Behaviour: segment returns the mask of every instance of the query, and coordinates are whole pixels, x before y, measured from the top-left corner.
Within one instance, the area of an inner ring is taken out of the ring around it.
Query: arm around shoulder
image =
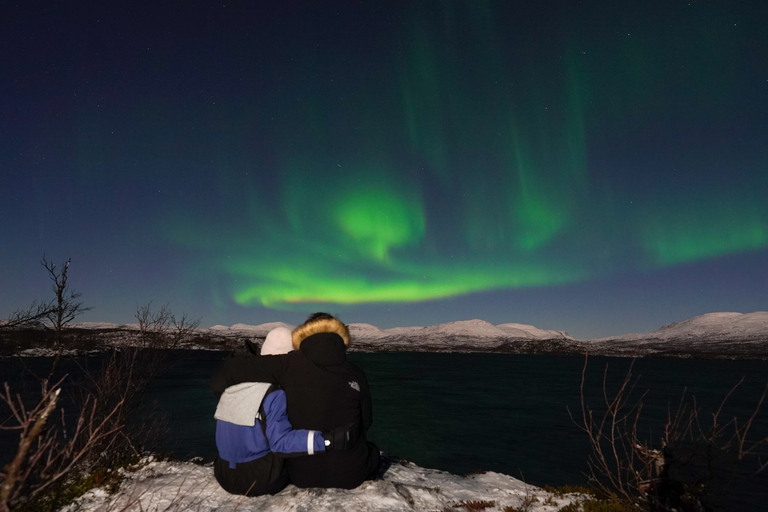
[[[272,452],[282,456],[311,455],[325,451],[325,443],[321,432],[312,430],[302,429],[294,430],[287,416],[286,409],[286,399],[284,390],[278,390],[266,395],[263,405],[266,416],[266,436]]]

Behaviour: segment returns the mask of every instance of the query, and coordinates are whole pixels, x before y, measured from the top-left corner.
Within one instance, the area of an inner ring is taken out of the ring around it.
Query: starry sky
[[[0,318],[51,293],[41,257],[61,263],[71,256],[70,281],[90,310],[79,321],[132,322],[138,305],[169,303],[174,312],[200,317],[203,325],[282,321],[297,324],[311,311],[326,310],[349,322],[368,322],[384,328],[479,318],[496,324],[517,321],[586,338],[649,331],[671,322],[712,311],[768,310],[768,34],[768,2],[675,1],[389,1],[383,2],[23,2],[5,6],[0,27],[0,216]]]

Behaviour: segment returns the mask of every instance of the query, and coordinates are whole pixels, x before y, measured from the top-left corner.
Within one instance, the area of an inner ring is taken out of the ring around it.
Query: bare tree
[[[176,348],[190,337],[199,326],[200,322],[200,318],[191,318],[185,312],[180,317],[172,316],[171,348]]]
[[[48,390],[48,384],[52,377],[61,357],[63,347],[62,336],[65,327],[76,317],[89,309],[79,300],[81,293],[73,291],[70,287],[68,281],[68,272],[71,258],[67,259],[59,272],[55,263],[49,262],[43,257],[41,264],[47,271],[50,279],[53,283],[52,290],[56,298],[51,303],[50,311],[46,316],[55,333],[54,345],[57,350],[48,377],[42,380],[42,390],[44,395]]]
[[[68,272],[71,258],[67,259],[65,263],[62,265],[61,270],[57,270],[56,264],[48,262],[44,256],[41,262],[42,266],[46,269],[53,284],[52,289],[55,295],[55,299],[51,304],[51,310],[46,316],[55,332],[55,339],[54,343],[57,348],[62,347],[62,332],[66,325],[79,315],[91,309],[84,306],[80,299],[81,293],[73,291],[69,286],[68,279]]]
[[[684,393],[676,409],[668,409],[666,422],[655,444],[639,433],[646,392],[634,399],[636,381],[632,374],[633,361],[617,391],[609,392],[607,384],[608,369],[607,364],[603,377],[603,404],[594,409],[587,404],[584,391],[587,362],[586,357],[581,379],[581,419],[575,420],[569,409],[572,419],[589,438],[592,454],[589,461],[590,479],[597,488],[607,495],[614,496],[630,510],[649,512],[666,512],[674,510],[708,510],[708,501],[724,494],[727,490],[745,457],[767,442],[768,437],[758,438],[750,437],[750,430],[768,392],[768,384],[747,421],[742,423],[737,417],[720,421],[726,403],[743,379],[730,390],[711,417],[711,422],[704,420],[695,398],[689,400]],[[760,472],[768,465],[762,464]]]
[[[158,348],[166,346],[165,337],[172,325],[173,314],[168,304],[161,306],[159,310],[153,310],[151,301],[145,305],[138,306],[135,316],[138,322],[139,328],[139,339],[142,348]]]
[[[176,348],[190,337],[193,332],[199,327],[200,319],[192,319],[185,312],[178,318],[172,311],[169,304],[165,304],[157,310],[153,310],[151,302],[145,305],[137,307],[136,317],[139,325],[139,338],[141,346],[145,348]]]
[[[30,307],[26,309],[14,311],[5,321],[0,322],[0,329],[12,329],[31,326],[38,326],[42,323],[42,319],[47,317],[54,309],[51,302],[43,302],[33,301]]]

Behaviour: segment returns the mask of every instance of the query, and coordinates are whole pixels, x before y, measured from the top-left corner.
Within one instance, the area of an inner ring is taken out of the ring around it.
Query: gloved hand
[[[362,434],[362,430],[358,422],[354,424],[339,427],[331,431],[322,432],[326,451],[348,450],[355,446]]]

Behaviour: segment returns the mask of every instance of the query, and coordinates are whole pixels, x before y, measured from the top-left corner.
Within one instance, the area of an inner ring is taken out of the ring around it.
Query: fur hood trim
[[[350,337],[348,327],[336,318],[330,319],[321,319],[298,326],[292,333],[292,340],[294,348],[298,350],[303,340],[315,334],[322,333],[334,333],[339,335],[343,340],[345,345],[349,346]]]

